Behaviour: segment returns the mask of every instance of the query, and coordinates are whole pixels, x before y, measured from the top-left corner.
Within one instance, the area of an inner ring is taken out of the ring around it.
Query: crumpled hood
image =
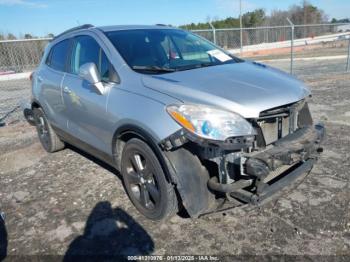
[[[144,75],[141,80],[145,86],[173,97],[185,103],[211,105],[235,112],[246,118],[257,118],[262,111],[298,101],[310,95],[310,91],[302,82],[287,74],[279,70],[263,65],[251,62],[242,62],[239,63],[208,67],[159,75]]]

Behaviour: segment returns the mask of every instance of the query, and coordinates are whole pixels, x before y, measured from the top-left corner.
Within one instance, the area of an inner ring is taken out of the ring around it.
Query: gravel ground
[[[3,122],[7,124],[11,124],[19,121],[24,119],[21,111],[18,107],[25,101],[29,100],[31,90],[30,83],[29,79],[19,79],[21,80],[0,81],[0,123]],[[7,114],[13,110],[15,111],[9,114]]]
[[[338,61],[328,61],[327,66],[318,62],[314,64],[304,64],[297,69],[300,77],[306,81],[313,91],[313,99],[311,109],[315,119],[324,121],[327,131],[327,138],[324,145],[325,151],[312,171],[297,187],[286,192],[280,197],[257,209],[238,208],[222,214],[216,214],[197,219],[190,219],[183,215],[175,216],[169,221],[161,223],[150,222],[139,214],[130,202],[123,188],[119,175],[106,165],[72,147],[54,154],[47,154],[41,147],[36,137],[35,129],[24,122],[20,122],[0,128],[0,210],[6,213],[6,234],[0,223],[0,247],[6,245],[8,258],[14,258],[18,255],[52,255],[61,256],[83,252],[90,254],[125,254],[144,255],[151,254],[162,255],[166,254],[181,255],[191,254],[226,255],[304,255],[316,260],[315,255],[343,255],[344,262],[350,255],[350,160],[350,74],[331,73],[335,71],[341,72]],[[272,64],[281,68],[288,68],[288,63],[277,62]],[[325,70],[306,69],[306,65],[314,65]],[[337,257],[327,257],[333,260]]]

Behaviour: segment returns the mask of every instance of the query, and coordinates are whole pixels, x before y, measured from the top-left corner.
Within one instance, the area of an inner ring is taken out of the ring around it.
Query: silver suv
[[[307,87],[292,76],[263,64],[240,59],[204,39],[189,32],[165,26],[119,26],[97,27],[85,25],[67,31],[56,37],[47,47],[39,66],[32,76],[32,106],[24,111],[27,119],[36,126],[41,143],[49,153],[63,149],[67,142],[110,164],[122,174],[123,182],[131,201],[140,212],[150,219],[159,220],[170,217],[181,208],[193,217],[234,207],[244,204],[259,204],[300,176],[309,172],[322,149],[320,145],[324,135],[323,125],[313,125],[307,101],[311,95]]]

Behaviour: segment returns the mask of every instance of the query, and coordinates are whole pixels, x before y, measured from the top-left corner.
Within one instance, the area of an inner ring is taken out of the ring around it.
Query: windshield
[[[235,63],[241,60],[227,53],[204,39],[186,31],[174,29],[138,29],[134,30],[124,30],[108,32],[106,34],[107,36],[130,67],[135,70],[144,73],[165,73],[174,71],[187,70],[207,66],[211,66],[229,63]]]

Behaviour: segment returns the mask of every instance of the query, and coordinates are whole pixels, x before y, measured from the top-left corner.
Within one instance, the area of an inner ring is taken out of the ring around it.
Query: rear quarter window
[[[59,71],[65,71],[67,57],[69,46],[69,39],[61,41],[52,47],[47,59],[46,62],[47,65],[52,68]]]

